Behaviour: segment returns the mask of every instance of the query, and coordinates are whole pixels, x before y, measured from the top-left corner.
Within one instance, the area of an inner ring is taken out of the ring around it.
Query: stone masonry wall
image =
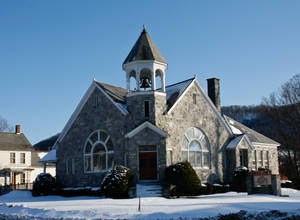
[[[177,162],[181,161],[181,145],[184,133],[189,127],[196,127],[201,129],[205,134],[209,140],[211,161],[210,165],[210,169],[196,169],[197,174],[198,174],[203,182],[223,182],[223,175],[226,164],[225,157],[226,159],[226,152],[224,148],[230,136],[221,123],[207,102],[201,94],[195,84],[186,92],[186,93],[172,111],[172,112],[165,115],[156,114],[156,126],[167,132],[169,136],[166,140],[166,149],[172,149],[173,153],[173,162]],[[193,94],[196,94],[196,105],[193,101]]]
[[[99,186],[103,177],[106,172],[90,173],[84,173],[84,145],[89,135],[94,131],[100,129],[105,131],[110,136],[113,143],[115,154],[115,164],[122,164],[124,159],[123,155],[124,153],[124,136],[126,131],[123,128],[125,123],[126,117],[98,88],[96,88],[81,111],[73,124],[60,144],[57,151],[58,160],[57,165],[57,182],[64,186]],[[96,107],[96,97],[99,97],[100,102],[98,107]],[[74,173],[72,173],[72,159],[74,162],[75,168]],[[69,174],[67,174],[66,167],[66,160],[69,167]]]

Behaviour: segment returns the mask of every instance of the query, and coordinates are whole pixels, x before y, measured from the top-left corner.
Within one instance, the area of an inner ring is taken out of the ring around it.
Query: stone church
[[[221,114],[220,99],[219,79],[215,78],[208,79],[208,93],[205,92],[196,77],[171,85],[165,86],[165,80],[167,73],[168,63],[155,45],[147,32],[144,28],[135,44],[126,58],[122,66],[126,80],[126,89],[93,80],[74,112],[62,131],[54,146],[56,153],[56,172],[57,181],[64,186],[99,186],[108,170],[119,164],[129,167],[134,173],[137,181],[163,181],[165,168],[174,163],[187,160],[191,163],[202,182],[219,183],[227,183],[231,181],[232,170],[239,166],[244,166],[251,170],[256,170],[261,167],[269,168],[273,174],[278,174],[278,155],[277,151],[278,143],[258,133],[230,118]]]

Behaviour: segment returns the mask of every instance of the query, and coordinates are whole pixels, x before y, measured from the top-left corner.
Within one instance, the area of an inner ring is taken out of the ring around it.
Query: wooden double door
[[[139,152],[139,172],[140,180],[157,180],[157,152]]]

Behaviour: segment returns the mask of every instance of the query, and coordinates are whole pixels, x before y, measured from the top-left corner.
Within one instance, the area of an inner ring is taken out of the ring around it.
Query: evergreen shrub
[[[133,185],[134,180],[133,182],[134,177],[133,173],[130,169],[120,165],[118,165],[107,173],[101,185],[101,190],[103,194],[107,197],[114,198],[128,198],[128,191],[129,187]]]
[[[52,174],[46,173],[42,173],[38,175],[33,183],[32,195],[35,196],[51,195],[54,191],[56,187],[56,182],[55,178],[50,175]]]
[[[171,196],[190,196],[197,195],[200,193],[201,189],[201,182],[197,174],[188,161],[184,161],[186,162],[181,162],[171,165],[170,166],[166,168],[165,173],[166,182],[170,185],[175,185],[175,188],[170,192]]]

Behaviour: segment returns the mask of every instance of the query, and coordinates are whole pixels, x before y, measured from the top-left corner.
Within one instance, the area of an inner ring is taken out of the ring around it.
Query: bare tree
[[[280,152],[280,167],[281,171],[294,181],[300,187],[300,74],[296,74],[287,82],[283,84],[277,93],[272,93],[269,98],[265,98],[263,102],[263,106],[261,110],[262,115],[272,121],[273,126],[269,129],[272,131],[274,139],[281,143]]]
[[[13,131],[13,127],[12,126],[8,124],[7,120],[5,119],[0,116],[0,131],[9,132]]]

